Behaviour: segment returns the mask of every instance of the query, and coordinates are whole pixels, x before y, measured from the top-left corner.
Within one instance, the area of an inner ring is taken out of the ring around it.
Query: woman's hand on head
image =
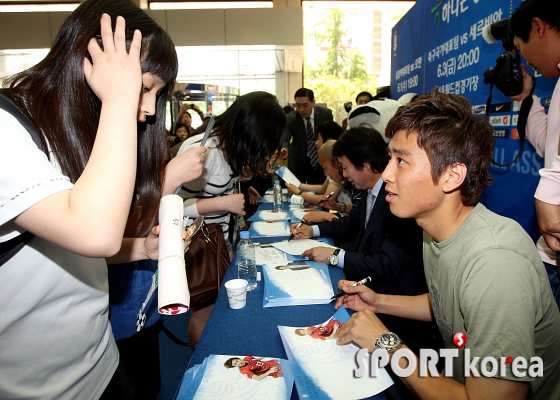
[[[123,17],[117,17],[114,35],[111,26],[111,17],[104,13],[100,21],[103,50],[98,44],[96,38],[92,38],[87,46],[92,62],[84,57],[84,75],[89,86],[100,100],[104,103],[110,101],[131,101],[137,109],[142,85],[142,74],[140,60],[140,54],[142,38],[140,31],[135,30],[129,52],[126,48],[125,21]]]

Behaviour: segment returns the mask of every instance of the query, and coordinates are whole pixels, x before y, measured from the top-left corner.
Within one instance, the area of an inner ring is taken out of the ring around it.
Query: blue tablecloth
[[[334,314],[334,303],[322,305],[296,306],[267,308],[263,308],[263,302],[264,282],[261,280],[258,284],[257,288],[247,293],[247,304],[243,309],[233,310],[229,306],[225,289],[223,285],[222,286],[213,311],[202,336],[190,361],[189,367],[202,362],[209,354],[250,354],[254,355],[281,358],[287,359],[277,326],[279,325],[296,326],[306,326],[323,323]],[[340,268],[328,267],[333,287],[336,291],[338,280],[345,278]],[[227,270],[224,282],[237,277],[237,269],[233,266]],[[262,271],[259,266],[258,271]]]
[[[249,355],[287,359],[280,335],[277,326],[308,326],[323,323],[334,314],[334,300],[331,304],[316,305],[263,308],[264,280],[258,282],[257,288],[247,293],[247,304],[243,309],[230,309],[224,285],[228,280],[237,278],[237,269],[234,256],[233,261],[225,276],[214,308],[200,340],[187,368],[203,362],[205,358],[212,354],[223,355]],[[345,278],[342,269],[329,266],[329,272],[334,292],[338,292],[338,281]],[[274,238],[251,238],[255,242],[265,242],[287,240],[288,236]],[[381,393],[370,399],[379,400],[385,400],[385,395]],[[297,390],[294,384],[292,399],[298,399]],[[258,209],[268,209],[268,203],[261,203]],[[332,244],[332,239],[319,239],[325,241]],[[262,272],[262,267],[257,267],[258,271]]]

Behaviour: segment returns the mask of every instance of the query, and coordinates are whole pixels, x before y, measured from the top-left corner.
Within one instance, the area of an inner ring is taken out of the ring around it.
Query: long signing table
[[[232,355],[250,354],[260,356],[287,359],[277,325],[294,326],[308,326],[322,323],[329,319],[334,313],[334,301],[329,304],[293,306],[263,308],[264,279],[258,282],[257,288],[247,293],[247,302],[245,307],[241,309],[230,309],[224,284],[229,280],[237,278],[237,269],[235,255],[220,288],[219,294],[210,318],[198,343],[187,368],[203,362],[205,358],[213,354]],[[338,291],[338,281],[345,278],[342,269],[329,266],[329,272],[334,292]],[[281,236],[272,238],[250,238],[255,242],[275,242],[287,240],[289,236]],[[298,399],[297,390],[294,384],[291,399]],[[377,400],[385,400],[385,395],[381,393],[371,398]],[[184,390],[182,383],[178,390],[177,399],[181,400],[181,394]],[[270,209],[270,204],[264,203],[260,209]],[[262,273],[262,269],[258,265],[257,270]]]

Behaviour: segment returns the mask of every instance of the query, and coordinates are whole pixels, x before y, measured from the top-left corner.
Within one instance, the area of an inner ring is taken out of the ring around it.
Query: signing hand
[[[313,235],[313,228],[307,225],[302,225],[300,228],[296,227],[300,224],[292,224],[291,227],[291,231],[294,235],[293,239],[297,240],[298,239],[302,239],[311,238]]]
[[[335,214],[329,212],[321,211],[313,211],[306,214],[305,214],[303,218],[307,224],[315,224],[327,221],[328,222],[329,222],[336,218]]]
[[[363,348],[367,348],[368,352],[373,352],[375,349],[375,343],[378,336],[389,331],[374,313],[369,310],[365,310],[353,314],[350,319],[335,332],[334,337],[337,341],[338,344],[346,344],[352,342]]]
[[[336,205],[338,204],[335,198],[333,198],[334,196],[329,198],[323,197],[320,201],[319,206],[323,207],[324,208],[332,210],[336,210]]]
[[[365,285],[353,286],[356,282],[344,280],[340,280],[338,284],[339,289],[344,291],[346,294],[339,298],[334,309],[338,309],[342,306],[351,309],[355,311],[370,310],[373,312],[377,312],[377,302],[381,296]]]

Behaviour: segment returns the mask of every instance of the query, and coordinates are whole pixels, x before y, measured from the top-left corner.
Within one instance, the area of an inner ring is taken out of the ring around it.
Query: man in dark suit
[[[373,279],[368,285],[376,292],[385,294],[416,295],[428,292],[424,274],[422,258],[423,232],[413,219],[401,219],[393,215],[385,198],[386,194],[381,175],[388,162],[387,144],[377,131],[368,127],[352,128],[341,135],[331,150],[343,169],[343,175],[359,189],[366,190],[358,206],[353,208],[349,215],[314,226],[305,225],[293,229],[295,239],[315,237],[333,237],[355,242],[352,251],[347,251],[325,247],[316,247],[305,251],[302,255],[313,261],[327,263],[344,269],[347,279],[357,281],[369,276]],[[408,332],[407,338],[402,338],[415,352],[420,347],[433,347],[435,328],[433,324],[384,315],[379,318],[391,329],[401,328],[403,335]]]
[[[288,167],[302,183],[317,184],[322,184],[325,179],[323,171],[317,160],[317,150],[315,146],[316,137],[315,130],[322,122],[329,121],[333,121],[332,111],[327,108],[315,105],[314,94],[311,89],[301,88],[296,91],[294,98],[295,98],[296,109],[287,115],[287,125],[284,137],[283,148],[288,149]]]

